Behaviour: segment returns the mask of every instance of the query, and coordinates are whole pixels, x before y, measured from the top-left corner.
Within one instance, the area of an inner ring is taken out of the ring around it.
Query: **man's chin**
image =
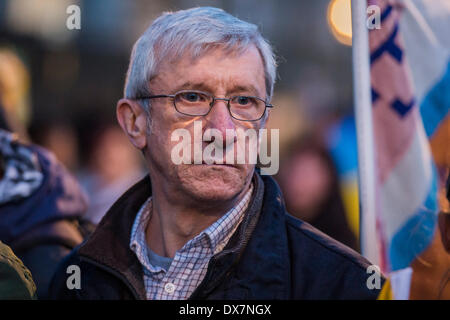
[[[182,188],[195,200],[211,202],[216,202],[229,201],[238,195],[244,187],[246,182],[246,169],[242,166],[220,165],[210,165],[203,164],[199,165],[187,165],[180,169],[178,173]]]

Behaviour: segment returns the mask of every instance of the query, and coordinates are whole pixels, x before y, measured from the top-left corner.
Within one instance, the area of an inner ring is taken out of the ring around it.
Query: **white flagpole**
[[[368,29],[366,24],[367,16],[367,0],[351,0],[352,18],[352,49],[353,71],[354,106],[356,121],[358,149],[358,165],[359,187],[360,215],[360,240],[362,253],[369,261],[379,266],[381,261],[380,257],[379,244],[377,240],[376,226],[375,185],[376,180],[375,173],[375,152],[372,116],[371,87],[370,78],[370,58]]]

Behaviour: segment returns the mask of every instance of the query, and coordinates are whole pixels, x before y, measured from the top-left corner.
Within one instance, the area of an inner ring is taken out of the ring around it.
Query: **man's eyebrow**
[[[179,86],[177,86],[174,93],[183,90],[191,90],[189,89],[196,90],[210,92],[212,92],[212,88],[202,82],[195,83],[188,81]]]
[[[214,88],[211,87],[203,82],[192,82],[188,81],[175,88],[173,93],[184,90],[197,90],[212,93],[214,92]],[[251,85],[238,85],[234,86],[229,90],[227,91],[227,95],[230,95],[243,93],[250,94],[256,96],[260,96],[259,92],[256,87],[250,84]],[[262,95],[261,98],[265,98]]]
[[[244,93],[242,92],[253,94],[251,95],[257,96],[259,95],[259,91],[252,85],[244,86],[240,85],[236,85],[238,86],[234,86],[230,91],[229,89],[228,94],[239,93]],[[265,97],[260,97],[263,98]]]

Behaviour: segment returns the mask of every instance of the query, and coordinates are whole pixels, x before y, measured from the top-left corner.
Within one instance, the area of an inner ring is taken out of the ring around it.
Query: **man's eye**
[[[249,97],[243,96],[238,96],[236,100],[238,104],[242,105],[246,105],[250,103],[251,103],[251,99]]]
[[[189,102],[197,102],[202,100],[202,98],[200,94],[199,93],[191,92],[186,92],[181,94],[183,100],[185,100]]]

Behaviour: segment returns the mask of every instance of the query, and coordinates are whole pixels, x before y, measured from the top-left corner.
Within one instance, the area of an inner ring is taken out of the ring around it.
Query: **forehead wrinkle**
[[[194,89],[207,92],[213,94],[222,94],[228,96],[232,94],[243,93],[249,94],[261,97],[265,97],[265,87],[259,88],[256,78],[261,77],[263,86],[265,85],[264,74],[259,72],[253,77],[242,77],[240,72],[229,74],[227,72],[221,73],[216,73],[204,72],[194,79],[186,82],[178,88],[187,89]]]
[[[239,80],[229,80],[224,77],[219,78],[221,79],[206,77],[205,80],[196,80],[192,81],[188,80],[180,85],[175,86],[171,93],[173,93],[184,90],[195,90],[202,91],[213,94],[216,93],[218,87],[224,87],[224,94],[228,96],[232,94],[243,93],[255,95],[259,95],[260,93],[253,83],[246,84],[242,84]]]
[[[183,90],[190,90],[188,89],[203,91],[212,94],[228,95],[243,92],[261,97],[262,98],[266,97],[265,91],[265,76],[262,58],[257,50],[257,55],[260,66],[253,77],[242,77],[241,73],[246,70],[237,70],[230,74],[228,69],[224,69],[223,72],[210,72],[207,70],[201,73],[193,74],[189,79],[183,78],[182,73],[178,79],[166,79],[165,74],[169,75],[177,72],[177,68],[185,68],[196,64],[208,54],[204,54],[193,59],[188,53],[181,58],[174,60],[168,59],[165,63],[161,65],[159,74],[154,77],[150,83],[151,86],[154,80],[163,80],[160,84],[165,87],[170,88],[170,94]],[[242,52],[235,52],[231,57],[236,58],[242,57],[249,49]],[[227,51],[220,47],[215,49],[221,52],[222,55],[228,58]],[[260,76],[264,87],[259,88],[257,80]],[[211,53],[215,50],[209,50],[208,53]],[[220,64],[216,64],[215,67],[220,67]],[[177,86],[177,83],[183,82]]]
[[[180,86],[181,90],[186,89],[192,89],[207,92],[213,94],[219,94],[223,95],[227,97],[233,95],[240,94],[244,94],[257,96],[261,96],[262,93],[257,88],[254,84],[250,83],[243,84],[240,80],[230,79],[223,77],[217,81],[210,79],[212,83],[207,83],[210,81],[198,82],[187,82],[185,86]],[[220,91],[217,89],[220,88]]]
[[[257,96],[261,95],[260,94],[260,93],[254,85],[250,84],[248,85],[236,85],[227,91],[227,95],[242,93],[249,94]]]
[[[174,91],[189,90],[195,90],[208,92],[212,92],[212,87],[211,87],[207,84],[206,83],[201,81],[197,82],[192,81],[188,81],[176,87]]]

